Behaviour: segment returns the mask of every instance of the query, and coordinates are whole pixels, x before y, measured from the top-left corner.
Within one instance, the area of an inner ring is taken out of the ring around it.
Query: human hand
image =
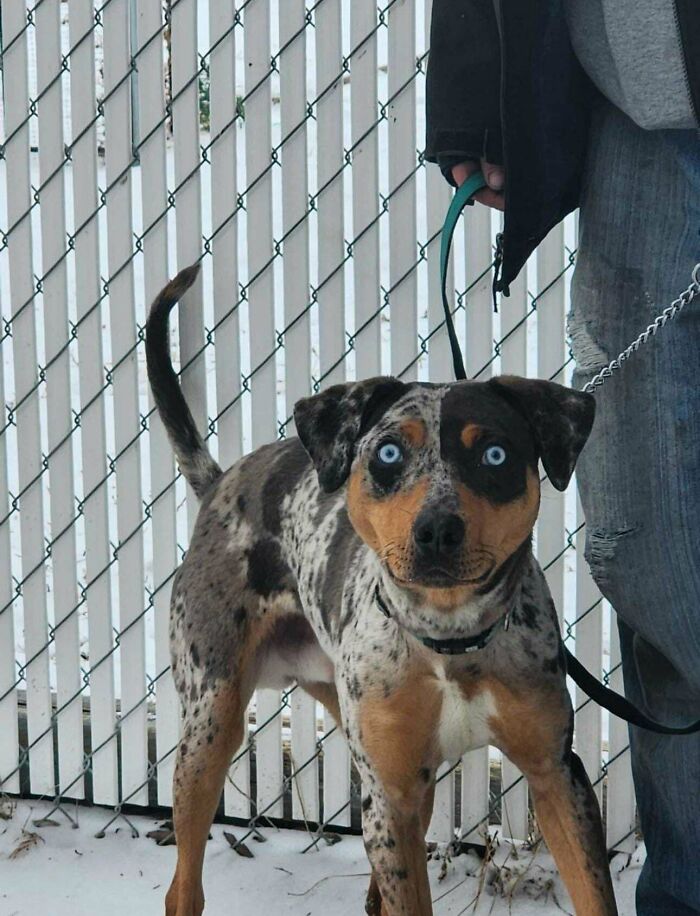
[[[488,185],[474,195],[474,199],[487,206],[503,211],[505,204],[504,190],[505,186],[505,172],[503,167],[489,163],[482,159],[478,162],[470,160],[455,165],[452,169],[452,176],[458,187],[475,172],[481,170]]]

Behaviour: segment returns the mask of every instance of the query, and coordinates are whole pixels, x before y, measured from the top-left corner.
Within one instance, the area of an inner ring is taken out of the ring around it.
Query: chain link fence
[[[57,811],[80,799],[106,806],[105,827],[134,808],[169,807],[179,718],[167,647],[169,590],[196,514],[196,502],[180,477],[147,390],[143,344],[146,307],[176,269],[201,260],[201,277],[182,302],[172,334],[183,389],[213,453],[224,467],[270,439],[292,435],[291,407],[298,398],[336,381],[384,373],[419,379],[449,379],[451,365],[439,294],[438,238],[451,191],[422,155],[430,0],[317,0],[250,0],[236,5],[210,0],[104,0],[7,0],[1,6],[2,90],[0,165],[0,346],[2,350],[0,453],[0,791],[54,798]],[[455,321],[471,375],[484,378],[501,371],[566,381],[572,365],[563,329],[576,242],[574,219],[553,230],[495,314],[491,297],[493,242],[500,217],[472,207],[458,232],[450,277]],[[268,817],[313,827],[312,846],[327,828],[359,828],[358,786],[343,738],[313,700],[294,687],[284,692],[259,690],[251,707],[248,740],[233,761],[219,814],[244,820],[251,832]],[[558,494],[545,482],[536,547],[562,618],[565,637],[580,659],[613,686],[621,686],[616,630],[582,560],[584,522],[574,494]],[[526,786],[517,769],[487,748],[441,772],[430,836],[480,841],[489,822],[502,822],[505,834],[525,840],[532,829]],[[625,727],[577,695],[576,744],[605,805],[610,848],[631,849],[635,817]]]

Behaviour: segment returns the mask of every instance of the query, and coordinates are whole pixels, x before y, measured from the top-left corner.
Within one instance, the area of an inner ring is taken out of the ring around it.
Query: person
[[[547,232],[571,211],[580,206],[579,241],[568,330],[576,363],[574,385],[581,386],[622,350],[689,284],[693,267],[700,259],[700,2],[688,0],[433,0],[430,52],[427,80],[427,159],[437,163],[453,186],[481,166],[489,185],[476,198],[504,212],[499,289],[504,292]],[[577,476],[587,523],[587,559],[599,589],[617,611],[626,695],[653,718],[678,726],[699,717],[700,707],[700,303],[694,302],[638,353],[624,369],[598,392],[595,428],[578,464]],[[668,737],[630,727],[630,741],[636,797],[648,855],[637,885],[638,916],[682,916],[700,913],[700,734]]]

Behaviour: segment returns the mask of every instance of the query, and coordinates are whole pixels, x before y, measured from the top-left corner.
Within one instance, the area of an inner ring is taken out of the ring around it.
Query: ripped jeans
[[[597,584],[617,611],[627,696],[654,718],[676,725],[700,718],[700,302],[696,301],[647,343],[597,395],[597,414],[593,432],[576,471],[587,522],[587,558]],[[689,283],[692,268],[700,259],[700,133],[693,131],[643,131],[607,102],[595,113],[581,213],[579,253],[573,281],[569,327],[576,364],[575,384],[579,387],[630,343]],[[700,735],[665,737],[632,727],[630,737],[635,788],[648,857],[637,887],[638,916],[677,916],[700,913]]]

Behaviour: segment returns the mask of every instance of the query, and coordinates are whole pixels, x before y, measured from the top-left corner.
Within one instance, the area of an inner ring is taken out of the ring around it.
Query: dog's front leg
[[[373,872],[366,897],[365,910],[368,916],[381,916],[387,912],[386,909],[382,910],[382,898],[376,875]],[[421,832],[421,837],[425,838],[432,816],[435,791],[435,782],[431,781],[426,790],[422,801],[420,814],[421,820],[420,828]],[[370,803],[367,796],[366,803],[368,806]]]
[[[571,743],[573,714],[569,697],[562,684],[558,690],[539,691],[531,686],[527,691],[493,686],[499,715],[492,722],[499,747],[523,771],[529,782],[539,825],[574,904],[576,916],[616,916],[617,910],[610,874],[598,803],[580,759],[573,753]]]
[[[433,777],[439,762],[434,737],[435,722],[439,719],[440,697],[432,681],[402,671],[395,683],[388,674],[379,691],[374,683],[352,683],[354,696],[339,688],[351,749],[363,783],[363,837],[373,871],[373,881],[368,900],[377,912],[379,893],[382,901],[381,916],[431,916],[432,912],[426,856],[425,833],[432,809]]]
[[[394,798],[379,784],[375,782],[363,800],[363,834],[365,846],[382,901],[381,916],[430,916],[432,910],[427,868],[424,827],[420,804],[416,804],[416,799]],[[416,797],[420,801],[425,791],[416,786]]]

